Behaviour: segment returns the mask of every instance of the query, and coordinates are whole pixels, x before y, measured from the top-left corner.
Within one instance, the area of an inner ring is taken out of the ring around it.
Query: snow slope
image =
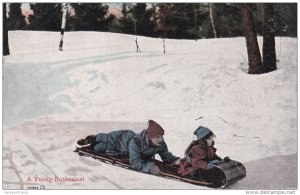
[[[132,129],[137,132],[147,127],[147,119],[154,119],[166,129],[165,139],[171,152],[182,157],[185,149],[193,139],[193,132],[200,125],[209,126],[217,136],[216,145],[218,154],[222,157],[227,155],[245,164],[247,171],[247,177],[230,187],[230,189],[297,189],[297,70],[297,38],[276,38],[276,47],[278,63],[278,70],[267,74],[247,75],[247,53],[244,38],[239,38],[192,40],[166,40],[166,54],[163,54],[163,43],[161,39],[137,37],[142,53],[136,53],[135,36],[96,32],[66,32],[63,52],[58,51],[59,33],[48,32],[15,31],[9,33],[9,40],[11,55],[3,57],[3,189],[27,189],[33,186],[45,185],[45,189],[207,189],[201,187],[125,170],[84,158],[72,152],[75,148],[77,139],[100,132],[108,132],[114,129]],[[53,177],[84,177],[84,182],[64,182],[34,181],[34,176],[46,178]],[[262,46],[262,38],[258,43]]]

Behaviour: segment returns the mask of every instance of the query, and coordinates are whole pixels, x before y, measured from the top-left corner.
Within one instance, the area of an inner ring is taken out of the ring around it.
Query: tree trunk
[[[198,38],[198,29],[197,31],[198,27],[197,23],[198,17],[198,6],[196,5],[192,8],[194,8],[194,37],[196,42]]]
[[[261,58],[261,56],[258,44],[257,39],[255,28],[253,20],[253,15],[250,9],[248,4],[244,3],[242,6],[242,17],[244,32],[246,40],[247,51],[248,53],[249,68],[248,73],[251,74],[259,74],[264,73],[264,67]]]
[[[209,3],[209,9],[210,19],[213,31],[214,37],[215,38],[217,38],[217,35],[214,21],[213,10],[212,5],[213,4]]]
[[[266,70],[264,71],[269,72],[277,69],[276,62],[275,38],[274,18],[274,5],[271,3],[263,3],[263,63]]]
[[[59,50],[62,51],[63,49],[63,39],[65,30],[66,22],[67,14],[68,10],[68,6],[67,3],[62,3],[63,11],[62,19],[61,32],[61,38],[59,46]]]
[[[6,3],[1,4],[3,5],[3,53],[4,57],[6,55],[10,55],[9,47],[8,38],[7,20],[6,11]]]

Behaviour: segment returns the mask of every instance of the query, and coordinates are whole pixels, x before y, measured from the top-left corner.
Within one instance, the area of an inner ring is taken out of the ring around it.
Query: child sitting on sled
[[[197,137],[197,140],[192,141],[190,145],[188,147],[185,152],[185,158],[181,159],[180,166],[178,172],[180,175],[184,176],[189,175],[193,177],[201,176],[201,172],[204,172],[210,169],[215,165],[221,162],[222,160],[216,153],[216,149],[214,146],[214,138],[216,137],[214,133],[209,129],[205,127],[201,126],[199,128],[195,130],[194,135],[198,136]],[[226,161],[230,161],[229,157],[225,157],[224,160]]]

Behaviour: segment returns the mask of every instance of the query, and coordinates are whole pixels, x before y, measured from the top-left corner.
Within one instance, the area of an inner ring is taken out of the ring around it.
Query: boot
[[[82,146],[85,145],[90,145],[96,141],[96,136],[94,135],[90,135],[88,136],[84,139],[81,139],[77,141],[77,144]]]

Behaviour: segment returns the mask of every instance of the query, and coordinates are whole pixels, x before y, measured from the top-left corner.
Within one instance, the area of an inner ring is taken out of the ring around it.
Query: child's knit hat
[[[195,130],[194,135],[195,135],[197,136],[197,140],[201,140],[202,139],[207,135],[211,133],[213,132],[209,129],[209,128],[201,126],[199,127]]]
[[[149,120],[148,122],[147,135],[149,139],[151,139],[160,135],[164,135],[164,130],[159,124],[152,120]]]

